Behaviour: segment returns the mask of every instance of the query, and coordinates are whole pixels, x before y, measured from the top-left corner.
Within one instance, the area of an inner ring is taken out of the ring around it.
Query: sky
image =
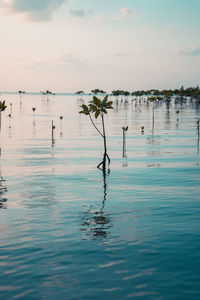
[[[199,85],[200,77],[200,0],[0,0],[0,91],[13,91],[24,90],[28,92],[37,92],[48,89],[54,92],[75,92],[79,90],[89,92],[93,89],[98,88],[110,92],[115,89],[122,89],[130,91],[155,88],[160,89],[165,89],[195,86]]]

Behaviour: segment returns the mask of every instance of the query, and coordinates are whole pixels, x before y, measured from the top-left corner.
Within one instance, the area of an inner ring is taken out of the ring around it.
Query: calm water
[[[119,104],[106,119],[109,154],[111,158],[111,172],[105,176],[95,166],[101,161],[102,151],[102,140],[85,116],[78,114],[80,102],[76,96],[53,96],[47,101],[36,95],[23,95],[21,107],[18,95],[4,95],[0,98],[6,100],[8,107],[2,117],[1,148],[0,219],[0,299],[149,299],[200,299],[200,220],[200,159],[196,121],[200,114],[200,110],[190,101],[181,106],[173,103],[168,107],[162,103],[155,111],[155,127],[152,133],[151,106],[147,107],[145,103],[135,106],[129,98],[129,105]],[[122,126],[130,126],[127,135],[127,157],[122,159]],[[55,123],[55,142],[52,148],[51,137],[51,120]],[[145,126],[144,134],[141,134],[140,126]],[[7,117],[11,110],[12,101],[12,118]],[[32,111],[32,107],[36,107],[35,117]],[[180,111],[177,122],[176,110]],[[59,118],[63,114],[62,125]],[[83,100],[88,101],[89,97],[85,96]]]

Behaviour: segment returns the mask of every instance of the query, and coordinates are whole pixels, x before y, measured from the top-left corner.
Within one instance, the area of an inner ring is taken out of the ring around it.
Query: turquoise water
[[[198,138],[196,121],[200,114],[200,108],[189,100],[181,106],[172,102],[168,108],[164,102],[155,109],[155,127],[152,131],[152,107],[142,102],[137,106],[129,100],[129,104],[119,103],[106,119],[106,124],[108,139],[108,149],[111,160],[110,173],[105,175],[96,167],[101,160],[102,152],[102,140],[85,116],[78,114],[79,106],[83,102],[75,96],[52,96],[47,100],[38,95],[24,95],[20,106],[19,95],[5,94],[1,98],[6,100],[8,107],[2,117],[1,146],[0,223],[0,299],[89,299],[200,299],[200,254],[199,250],[200,242],[200,174],[199,169],[200,163]],[[122,126],[130,126],[127,135],[127,157],[122,159]],[[53,147],[51,139],[51,120],[56,124]],[[35,117],[32,111],[32,107],[36,107]],[[83,100],[87,102],[90,98],[86,95]],[[176,109],[180,111],[177,122]],[[62,125],[58,118],[63,115]],[[145,126],[143,135],[140,126]],[[10,111],[13,118],[7,117]],[[12,101],[12,111],[10,105]]]

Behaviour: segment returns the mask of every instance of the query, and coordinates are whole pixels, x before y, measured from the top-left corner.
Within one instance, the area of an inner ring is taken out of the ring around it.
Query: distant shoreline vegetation
[[[179,97],[191,97],[200,101],[200,90],[199,86],[186,88],[186,90],[183,86],[179,89],[166,89],[162,90],[156,89],[143,90],[139,90],[131,92],[124,90],[114,90],[110,93],[100,89],[94,89],[90,91],[92,92],[85,92],[82,90],[72,93],[62,92],[52,93],[52,92],[49,94],[56,95],[103,95],[107,94],[110,96],[116,96],[114,97],[123,96],[127,97],[130,96],[136,97],[147,96],[160,96],[166,99],[169,99],[174,96]],[[13,92],[8,92],[10,91],[3,92],[3,90],[0,94],[15,94],[19,93],[19,91]],[[38,95],[41,94],[41,90],[40,92],[26,92],[26,94]]]

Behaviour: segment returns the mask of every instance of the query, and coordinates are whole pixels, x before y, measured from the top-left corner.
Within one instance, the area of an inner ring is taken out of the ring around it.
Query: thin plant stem
[[[106,168],[106,164],[107,150],[106,138],[105,129],[104,121],[104,117],[103,113],[101,113],[102,123],[103,132],[104,144],[104,149],[103,164],[103,169],[104,169]]]
[[[197,132],[198,136],[197,143],[197,151],[199,154],[199,148],[200,134],[200,128],[199,123],[200,119],[198,117],[197,126]]]
[[[126,133],[124,129],[123,130],[123,157],[127,156],[125,155],[126,151]]]
[[[89,115],[90,119],[93,125],[100,135],[104,138],[104,136],[97,127],[94,122],[90,114]]]

